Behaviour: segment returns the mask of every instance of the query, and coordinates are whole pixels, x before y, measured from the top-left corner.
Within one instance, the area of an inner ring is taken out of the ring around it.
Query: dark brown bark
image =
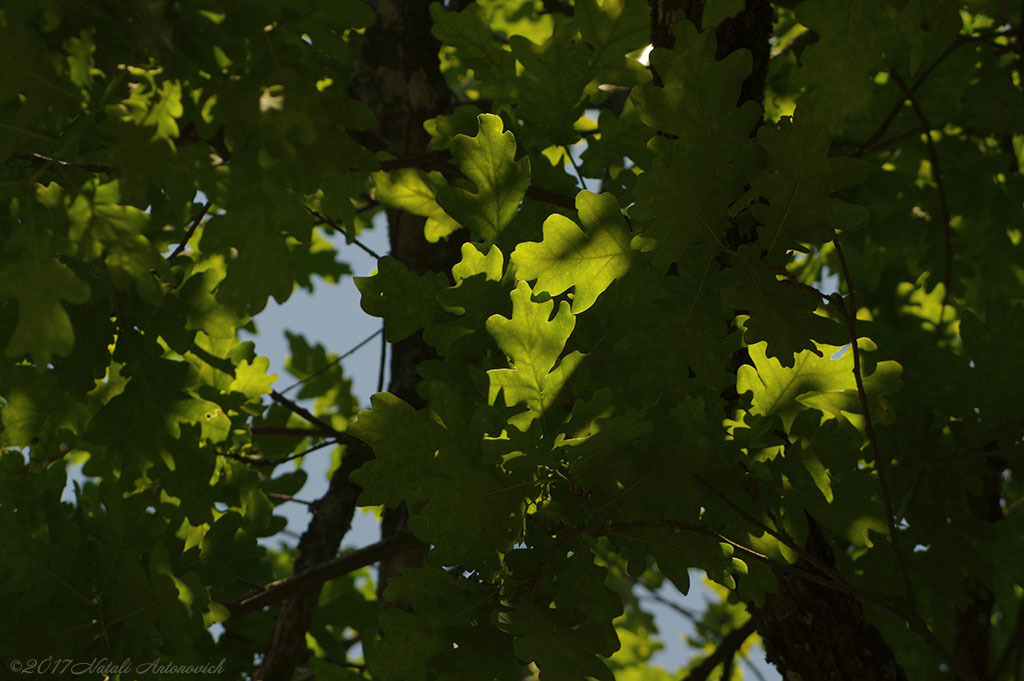
[[[429,139],[422,122],[452,109],[452,97],[439,69],[438,53],[440,45],[430,32],[431,23],[428,0],[377,0],[370,3],[379,16],[376,25],[368,31],[363,46],[362,58],[353,86],[354,94],[368,104],[376,116],[378,136],[387,151],[401,158],[426,153]],[[390,209],[387,214],[391,254],[416,275],[431,271],[447,272],[456,261],[459,245],[453,241],[430,245],[424,238],[424,218]],[[417,334],[393,345],[391,350],[389,391],[415,407],[424,405],[415,390],[419,380],[415,366],[434,355]],[[422,544],[381,562],[378,586],[382,593],[388,579],[404,567],[421,564],[427,547]],[[385,510],[382,525],[382,539],[406,529],[407,510],[402,507]]]
[[[894,654],[875,627],[866,621],[861,603],[853,595],[826,588],[787,573],[774,571],[779,590],[767,596],[762,607],[748,605],[752,618],[763,641],[768,660],[778,668],[783,678],[810,681],[905,681],[906,677]],[[809,554],[827,566],[836,567],[831,546],[816,523],[812,521],[810,538],[806,547]],[[812,571],[814,567],[801,560],[797,566]]]
[[[905,681],[905,676],[893,653],[875,628],[866,621],[861,603],[852,595],[823,587],[789,573],[775,571],[778,588],[760,608],[748,603],[753,622],[762,638],[768,658],[785,678],[794,681]],[[752,72],[743,84],[738,105],[750,100],[762,105],[769,58],[774,12],[768,0],[746,0],[743,12],[719,23],[716,29],[718,60],[738,49],[747,49],[753,56]],[[652,42],[659,47],[673,47],[677,23],[685,18],[701,29],[705,0],[650,0],[652,20]],[[812,518],[812,532],[806,551],[825,565],[834,569],[835,561],[831,547]],[[799,566],[815,573],[814,566],[805,563]]]
[[[351,473],[370,459],[369,447],[350,444],[342,463],[332,476],[328,491],[312,508],[313,516],[299,543],[294,573],[299,574],[335,557],[343,537],[349,529],[361,488],[347,479]],[[263,662],[254,674],[254,681],[290,681],[296,666],[306,655],[305,634],[309,627],[320,594],[321,583],[312,588],[283,601],[276,620],[271,640],[266,650]]]

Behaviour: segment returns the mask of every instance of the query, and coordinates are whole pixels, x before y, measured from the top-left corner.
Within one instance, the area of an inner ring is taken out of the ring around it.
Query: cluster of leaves
[[[371,277],[356,279],[365,312],[382,318],[391,344],[419,335],[437,355],[419,366],[421,409],[383,392],[358,417],[338,367],[305,384],[317,421],[371,445],[375,457],[353,474],[363,505],[407,505],[410,532],[431,547],[424,564],[388,581],[387,598],[409,606],[381,610],[355,574],[324,589],[309,637],[317,679],[360,675],[322,662],[347,658],[355,630],[375,680],[519,679],[528,663],[545,679],[668,678],[647,665],[652,623],[630,595],[635,585],[667,579],[685,594],[694,568],[728,589],[732,603],[763,604],[781,569],[797,573],[812,524],[838,548],[833,586],[857,593],[911,678],[931,677],[945,661],[967,577],[992,593],[992,642],[1011,652],[1021,624],[1023,515],[1010,506],[1022,493],[1019,391],[1024,323],[1021,36],[999,2],[808,0],[778,12],[764,106],[738,100],[753,59],[742,49],[717,61],[713,20],[742,10],[742,3],[708,2],[703,29],[681,21],[672,47],[649,54],[658,83],[637,59],[650,40],[646,2],[577,0],[571,13],[538,12],[534,2],[483,0],[459,9],[431,6],[442,72],[462,105],[424,124],[443,169],[393,162],[388,171],[363,144],[373,116],[349,90],[362,32],[375,18],[361,2],[268,1],[251,5],[222,0],[202,5],[5,3],[0,10],[0,226],[0,396],[0,521],[8,549],[0,566],[0,592],[17,613],[0,624],[0,655],[73,656],[105,648],[110,658],[159,654],[181,662],[227,657],[233,675],[248,672],[272,625],[267,616],[228,617],[224,604],[290,570],[290,553],[257,546],[284,526],[271,501],[299,490],[305,475],[253,464],[303,451],[309,439],[260,437],[300,423],[284,399],[267,408],[268,363],[237,335],[273,296],[283,302],[295,286],[348,273],[315,227],[327,223],[356,239],[374,202],[424,217],[426,239],[465,241],[452,271],[417,275],[387,256]],[[296,335],[291,366],[301,378],[333,359]],[[67,462],[83,462],[88,481],[67,492]],[[717,618],[739,627],[743,613],[718,605]],[[835,295],[821,289],[829,271],[843,275]],[[994,680],[1013,671],[993,652]],[[993,483],[996,519],[982,511]],[[703,646],[729,632],[707,626]],[[207,627],[227,619],[216,642]]]

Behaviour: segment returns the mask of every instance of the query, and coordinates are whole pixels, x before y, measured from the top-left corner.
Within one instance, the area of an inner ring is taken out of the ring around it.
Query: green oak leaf
[[[278,226],[268,222],[261,210],[248,212],[241,211],[211,217],[206,225],[200,243],[202,250],[236,249],[227,269],[227,275],[217,286],[216,299],[239,314],[254,314],[265,308],[269,294],[282,303],[291,295],[294,285],[291,260],[287,243]]]
[[[794,246],[797,241],[818,243],[829,240],[833,229],[848,230],[863,227],[870,217],[868,209],[831,197],[834,192],[862,183],[867,175],[868,165],[856,159],[840,157],[828,158],[831,135],[801,108],[795,119],[783,118],[777,127],[762,126],[757,133],[758,144],[766,150],[771,160],[769,167],[756,173],[751,181],[752,191],[757,192],[766,201],[754,203],[752,213],[763,226],[759,230],[767,259]]]
[[[86,259],[102,259],[118,288],[128,289],[132,282],[144,300],[153,305],[160,305],[163,293],[153,274],[166,272],[168,266],[155,247],[144,234],[149,224],[149,214],[133,206],[121,204],[121,191],[117,180],[103,184],[90,184],[76,197],[68,201],[69,239],[76,245],[79,256]]]
[[[872,75],[885,68],[882,45],[886,27],[881,3],[876,0],[853,2],[842,0],[811,0],[799,4],[795,11],[798,22],[818,33],[819,39],[809,46],[802,57],[798,78],[814,88],[818,96],[822,120],[831,127],[837,128],[845,121],[867,110],[872,98]],[[834,68],[836,64],[843,64],[841,69]]]
[[[590,51],[571,40],[575,30],[569,25],[557,26],[552,36],[542,45],[535,44],[523,36],[513,35],[509,40],[513,55],[523,66],[523,72],[517,79],[518,86],[517,115],[543,133],[545,139],[555,144],[564,145],[574,143],[579,137],[573,126],[583,111],[585,101],[584,91],[592,76],[590,65]]]
[[[436,299],[441,308],[456,318],[430,325],[424,332],[423,340],[436,348],[442,356],[448,356],[457,348],[468,348],[470,339],[482,339],[490,346],[490,338],[483,333],[486,318],[496,310],[508,308],[508,295],[510,286],[502,283],[504,267],[503,256],[497,246],[491,245],[485,255],[475,244],[465,243],[461,247],[462,259],[451,269],[456,285],[437,291]]]
[[[760,112],[760,106],[750,101],[737,108],[742,83],[750,73],[752,59],[749,51],[743,49],[732,52],[720,61],[716,59],[716,39],[714,30],[697,31],[692,23],[684,21],[679,24],[674,49],[655,48],[650,55],[651,64],[663,81],[662,88],[651,84],[633,89],[631,97],[645,123],[655,129],[675,135],[688,144],[703,142],[726,146],[750,134]]]
[[[515,162],[516,143],[512,132],[504,132],[501,118],[491,114],[481,114],[478,118],[479,130],[475,138],[459,134],[451,141],[451,150],[463,173],[475,186],[475,192],[453,187],[440,187],[436,196],[437,201],[445,211],[461,225],[470,230],[473,236],[487,243],[493,243],[514,217],[530,183],[530,164],[527,156]]]
[[[632,257],[629,233],[615,197],[610,194],[595,195],[585,190],[577,193],[576,204],[583,230],[572,220],[560,214],[553,214],[543,224],[543,242],[526,242],[518,245],[512,255],[517,277],[522,280],[536,280],[534,290],[556,296],[574,286],[572,314],[579,314],[592,306],[598,297],[615,279],[620,278],[629,270]]]
[[[578,352],[569,353],[554,367],[575,325],[575,320],[566,301],[562,301],[554,318],[550,317],[554,304],[551,299],[541,303],[531,301],[532,291],[525,282],[520,282],[511,295],[513,308],[511,320],[495,314],[486,321],[486,328],[509,359],[512,367],[507,369],[495,369],[487,372],[490,379],[489,402],[493,404],[499,392],[503,392],[506,405],[510,406],[525,403],[529,410],[514,417],[509,421],[524,432],[531,422],[540,416],[553,404],[560,390],[584,356]]]
[[[593,49],[592,63],[598,72],[601,83],[629,86],[649,80],[649,73],[639,62],[623,55],[643,48],[650,43],[650,10],[641,3],[624,0],[578,0],[575,4],[574,18],[583,42]]]
[[[240,392],[250,398],[256,398],[263,394],[270,394],[271,386],[277,378],[277,374],[270,375],[266,373],[269,366],[269,359],[265,357],[257,357],[251,362],[243,359],[235,368],[235,377],[228,390]]]
[[[720,236],[729,225],[728,206],[742,193],[747,171],[753,164],[756,150],[749,136],[760,115],[759,105],[749,101],[737,108],[741,85],[750,71],[751,58],[746,50],[735,51],[720,61],[715,60],[716,42],[713,29],[698,34],[691,22],[681,22],[673,50],[654,49],[650,61],[665,84],[663,88],[650,85],[634,88],[631,97],[643,123],[675,137],[655,136],[647,144],[655,159],[638,179],[635,192],[636,204],[629,210],[635,226],[644,238],[654,239],[660,251],[655,260],[665,263],[677,261],[688,247],[707,241],[724,249]]]
[[[371,396],[371,409],[360,411],[357,419],[350,427],[350,433],[374,448],[374,458],[352,474],[352,479],[364,489],[359,500],[360,505],[384,504],[393,507],[405,501],[416,502],[426,497],[425,491],[429,479],[433,477],[436,447],[444,438],[444,428],[429,418],[425,411],[418,411],[401,399],[389,393],[379,393]]]
[[[807,350],[799,353],[792,368],[783,367],[775,358],[766,356],[766,344],[761,342],[749,346],[748,351],[754,364],[740,366],[737,377],[737,389],[739,393],[751,392],[753,399],[751,412],[756,415],[779,415],[787,432],[801,411],[808,407],[820,410],[829,418],[844,419],[859,427],[862,415],[853,369],[853,353],[847,349],[839,359],[831,359],[842,347],[815,343],[820,354]],[[902,367],[894,360],[878,362],[873,373],[862,377],[871,411],[883,417],[892,411],[882,397],[902,389]],[[857,343],[862,352],[877,349],[870,339],[860,338]]]
[[[830,318],[815,313],[821,304],[821,298],[812,290],[788,279],[782,279],[759,261],[741,257],[734,259],[737,276],[732,284],[720,292],[722,301],[737,309],[745,310],[750,316],[745,323],[744,341],[749,345],[762,341],[768,341],[767,353],[787,366],[791,365],[795,354],[805,349],[817,352],[815,341],[840,345],[848,339],[848,334],[841,324]]]
[[[49,258],[34,259],[29,256],[24,256],[0,270],[0,295],[18,300],[18,320],[6,348],[7,356],[17,356],[28,353],[39,363],[48,364],[54,355],[68,356],[73,349],[75,336],[70,319],[61,302],[83,303],[90,297],[90,289],[76,274],[55,259]]]
[[[499,90],[506,81],[513,78],[515,71],[515,61],[511,53],[503,48],[494,38],[493,32],[487,21],[483,8],[473,3],[460,12],[445,10],[439,2],[433,2],[430,7],[431,20],[433,20],[432,33],[440,41],[455,48],[460,62],[466,67],[472,69],[477,80]]]
[[[535,662],[540,671],[541,680],[580,679],[591,677],[605,681],[612,681],[615,676],[598,656],[609,657],[621,647],[612,620],[622,613],[622,600],[606,583],[607,570],[594,564],[592,555],[585,552],[573,554],[560,565],[557,588],[546,588],[528,601],[512,601],[498,615],[498,627],[515,636],[514,649],[519,660]]]
[[[366,313],[384,319],[386,323],[385,334],[387,340],[393,343],[408,337],[418,330],[427,326],[440,315],[441,311],[435,299],[436,293],[447,285],[447,277],[441,272],[429,272],[419,277],[413,274],[399,261],[389,256],[380,259],[377,272],[368,277],[355,277],[354,281],[361,294],[361,306]]]
[[[427,218],[424,228],[424,234],[428,241],[435,242],[450,235],[461,226],[445,212],[436,201],[437,190],[449,185],[440,172],[434,171],[428,173],[414,168],[403,168],[390,172],[378,172],[372,174],[375,187],[375,197],[384,205]]]

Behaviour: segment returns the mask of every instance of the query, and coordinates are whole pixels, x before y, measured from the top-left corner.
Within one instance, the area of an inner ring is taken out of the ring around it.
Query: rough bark
[[[778,588],[760,608],[748,604],[753,622],[762,638],[768,658],[787,681],[905,681],[905,676],[894,655],[875,628],[866,621],[860,602],[851,595],[828,589],[786,573],[775,571]],[[768,0],[745,0],[744,11],[716,25],[718,60],[738,49],[749,50],[753,58],[752,72],[742,85],[739,105],[750,100],[762,105],[769,58],[774,12]],[[670,48],[674,45],[676,28],[680,20],[687,19],[701,29],[705,0],[650,0],[652,41],[655,46]],[[808,552],[826,565],[835,567],[834,556],[828,542],[811,518],[812,533],[807,548]]]
[[[424,121],[450,110],[452,103],[450,92],[439,69],[438,53],[440,45],[430,32],[431,23],[428,0],[378,0],[369,3],[378,15],[377,23],[367,33],[353,86],[354,94],[368,104],[376,117],[379,138],[385,150],[401,158],[426,153],[429,137],[422,126]],[[424,239],[424,219],[404,212],[389,210],[387,214],[391,254],[416,275],[431,271],[448,272],[456,260],[458,245],[454,242],[431,244]],[[416,335],[391,346],[389,391],[415,407],[421,407],[423,402],[416,392],[418,381],[416,365],[433,356],[433,351]],[[381,563],[378,584],[382,593],[388,578],[397,574],[402,567],[421,565],[427,546],[420,545]],[[407,512],[404,506],[385,511],[382,524],[382,539],[405,529]]]
[[[312,508],[313,516],[299,543],[294,569],[296,575],[336,556],[342,539],[349,529],[361,488],[348,480],[350,473],[370,459],[370,450],[364,446],[349,445],[344,461],[332,476],[328,491]],[[254,674],[254,681],[291,681],[296,666],[306,655],[305,635],[309,627],[322,587],[318,586],[283,602],[277,616],[271,640],[265,652],[263,662]]]
[[[776,571],[777,591],[766,598],[763,607],[748,606],[757,630],[762,637],[768,660],[774,664],[787,681],[906,681],[906,677],[893,652],[875,628],[865,618],[861,603],[852,595],[823,587],[793,575]],[[810,538],[806,547],[807,552],[826,565],[835,567],[834,552],[817,524],[812,521]],[[813,572],[813,567],[802,561],[797,565]]]

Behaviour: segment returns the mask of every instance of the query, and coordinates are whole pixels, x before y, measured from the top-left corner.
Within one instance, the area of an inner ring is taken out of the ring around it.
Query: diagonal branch
[[[265,585],[261,590],[252,592],[240,598],[225,604],[233,617],[241,616],[320,587],[323,583],[372,564],[417,545],[418,540],[408,532],[403,532],[350,553],[339,556],[283,579]]]
[[[748,513],[737,504],[716,489],[702,477],[698,475],[692,476],[703,486],[734,511],[750,523],[789,548],[825,575],[834,580],[838,581],[839,577],[835,572],[795,542],[788,533],[772,528]]]
[[[713,652],[687,674],[683,681],[704,681],[709,678],[714,669],[721,664],[726,664],[733,659],[744,643],[756,629],[753,620],[748,620],[745,624],[727,634]]]
[[[347,232],[342,225],[335,220],[325,215],[319,211],[304,204],[302,204],[305,209],[308,212],[323,224],[327,224],[332,228],[344,234]],[[376,259],[381,259],[380,255],[354,237],[346,237],[355,245],[372,257]]]
[[[382,332],[382,329],[378,329],[349,350],[325,365],[309,374],[280,391],[282,395],[320,375],[353,354]]]
[[[166,261],[171,261],[184,250],[187,244],[194,234],[197,228],[211,207],[212,202],[207,201],[202,207],[199,213],[192,221],[186,233],[173,252],[166,257]]]
[[[295,573],[286,586],[260,591],[253,599],[268,598],[268,591],[277,600],[283,600],[275,620],[274,629],[262,662],[254,675],[254,681],[282,681],[292,678],[296,664],[303,656],[307,648],[305,637],[312,621],[323,582],[330,578],[324,566],[331,565],[338,571],[337,552],[343,538],[351,525],[361,487],[350,480],[351,473],[373,457],[368,446],[352,447],[332,475],[328,490],[323,497],[309,507],[313,515],[298,544],[298,554],[294,566]],[[362,566],[347,556],[348,561],[341,564],[341,571],[332,574],[338,576]],[[359,560],[375,559],[373,551],[362,550]],[[310,578],[311,573],[319,577]]]

